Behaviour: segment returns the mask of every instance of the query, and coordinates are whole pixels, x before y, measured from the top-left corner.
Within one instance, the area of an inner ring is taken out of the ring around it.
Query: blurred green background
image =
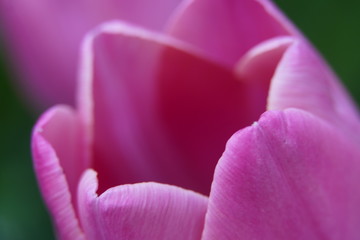
[[[31,110],[24,101],[20,99],[16,90],[16,83],[12,74],[16,69],[9,64],[8,57],[11,53],[4,45],[2,32],[0,34],[0,168],[0,240],[31,240],[54,239],[50,221],[38,191],[32,168],[30,152],[30,137],[31,129],[37,117]],[[341,78],[355,99],[360,103],[360,83],[359,79],[360,73],[360,1],[351,1],[346,3],[335,0],[299,0],[295,1],[277,0],[278,4],[284,11],[316,46]]]

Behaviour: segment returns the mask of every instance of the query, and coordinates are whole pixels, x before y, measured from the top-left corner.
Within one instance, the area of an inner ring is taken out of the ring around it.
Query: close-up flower
[[[104,4],[93,1],[86,6],[82,1],[61,4],[55,1],[28,3],[4,17],[14,52],[14,60],[19,63],[21,84],[37,110],[54,105],[40,116],[33,129],[31,143],[34,170],[43,199],[51,216],[57,238],[63,240],[148,240],[295,239],[355,240],[360,238],[360,115],[357,107],[334,72],[315,48],[271,0],[248,0],[114,1]],[[10,9],[18,4],[2,3]],[[81,21],[75,21],[77,14],[82,14]],[[50,22],[42,21],[45,13]],[[19,18],[20,13],[28,17]],[[38,48],[40,41],[44,49]]]

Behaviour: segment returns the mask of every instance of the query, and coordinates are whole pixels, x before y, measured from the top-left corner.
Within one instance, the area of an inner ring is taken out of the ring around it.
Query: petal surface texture
[[[295,41],[287,50],[278,65],[271,82],[267,108],[270,110],[282,110],[290,107],[302,109],[312,113],[332,123],[338,127],[346,130],[351,134],[360,132],[360,116],[357,109],[339,81],[336,76],[312,47],[304,41]]]
[[[265,111],[266,99],[266,92],[260,92],[255,106],[253,95],[248,93],[254,89],[254,82],[242,80],[235,72],[205,59],[192,48],[171,38],[119,22],[113,22],[104,25],[89,35],[84,45],[81,90],[79,101],[82,119],[93,131],[93,167],[99,174],[101,192],[110,187],[122,184],[149,181],[162,182],[194,190],[208,195],[213,175],[213,170],[224,149],[225,143],[234,132],[252,123]]]
[[[43,197],[53,217],[59,239],[64,240],[83,240],[84,238],[78,223],[73,203],[72,202],[76,201],[76,190],[81,171],[83,167],[81,164],[81,159],[79,151],[80,147],[78,136],[76,136],[78,132],[78,122],[75,114],[72,109],[62,106],[58,106],[51,109],[41,117],[34,129],[32,140],[32,147],[34,163],[34,167]]]
[[[216,168],[211,194],[209,198],[209,207],[205,223],[204,240],[227,239],[300,239],[354,240],[360,238],[360,191],[358,185],[360,181],[360,155],[359,142],[355,142],[349,139],[347,134],[315,115],[297,109],[289,109],[282,111],[270,111],[264,114],[259,121],[235,134],[229,141],[225,151]]]
[[[178,9],[177,13],[173,15],[172,19],[169,23],[167,31],[170,35],[189,43],[204,51],[208,56],[217,62],[232,67],[247,50],[259,43],[273,37],[293,34],[289,22],[283,18],[280,19],[280,15],[268,1],[242,0],[191,0],[183,2],[182,7]]]
[[[15,62],[19,67],[19,77],[24,81],[24,87],[30,98],[35,100],[40,107],[47,107],[58,103],[74,105],[74,100],[76,83],[78,54],[81,40],[87,32],[100,23],[115,19],[121,19],[134,24],[138,24],[152,30],[161,31],[180,0],[115,0],[82,0],[68,1],[51,0],[27,1],[16,0],[12,1],[0,1],[0,21],[2,26],[6,31],[6,37],[15,57]]]
[[[202,233],[207,204],[207,198],[197,193],[172,186],[149,182],[130,185],[124,185],[112,188],[108,190],[99,196],[96,195],[97,185],[96,172],[89,170],[84,174],[79,187],[79,206],[82,224],[88,240],[141,240],[145,239],[150,240],[166,240],[170,239],[175,240],[199,240]]]

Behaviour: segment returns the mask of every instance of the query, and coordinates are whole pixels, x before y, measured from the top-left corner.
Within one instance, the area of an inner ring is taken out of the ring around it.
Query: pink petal
[[[79,226],[72,201],[75,201],[77,182],[82,168],[81,155],[79,151],[78,124],[76,116],[72,109],[64,106],[58,106],[51,109],[42,116],[35,127],[32,138],[32,147],[35,170],[42,194],[49,209],[53,217],[59,238],[63,240],[77,240],[84,239],[82,232]]]
[[[262,106],[255,106],[252,101],[252,96],[248,95],[249,89],[254,89],[253,82],[240,80],[236,74],[201,57],[185,45],[170,38],[124,24],[115,22],[104,25],[90,35],[84,45],[80,102],[83,120],[89,127],[94,129],[93,136],[93,167],[98,171],[100,180],[100,192],[115,185],[148,181],[164,182],[205,193],[209,192],[215,166],[224,149],[226,141],[234,132],[256,120],[265,109],[266,101],[266,93],[261,96]]]
[[[276,68],[284,53],[294,40],[294,38],[286,36],[287,37],[277,37],[264,41],[247,51],[237,64],[235,68],[236,73],[242,81],[250,83],[252,87],[247,89],[246,93],[249,97],[252,107],[262,109],[267,100],[270,84],[270,79],[272,78]]]
[[[259,43],[273,37],[292,34],[293,30],[288,22],[275,11],[275,7],[266,1],[244,0],[192,0],[184,2],[170,22],[168,29],[169,34],[177,38],[192,44],[207,53],[210,57],[216,61],[226,65],[232,67],[239,58],[249,49]]]
[[[237,65],[236,70],[239,75],[243,78],[246,78],[246,81],[253,81],[260,82],[264,80],[269,81],[272,77],[276,68],[284,53],[287,49],[295,40],[293,37],[286,36],[282,36],[269,39],[256,45],[247,52],[246,52]]]
[[[115,240],[119,239],[134,240],[138,239],[157,240],[167,239],[176,240],[192,239],[196,240],[200,239],[203,228],[204,220],[207,204],[207,198],[194,192],[185,190],[177,187],[155,183],[142,183],[131,185],[125,185],[112,188],[108,190],[99,196],[97,196],[96,192],[98,185],[95,172],[91,170],[87,170],[83,176],[79,188],[79,206],[82,224],[88,240]]]
[[[11,1],[1,1],[0,12],[0,22],[5,31],[8,44],[12,47],[15,63],[21,73],[19,77],[24,80],[24,88],[31,99],[35,98],[35,102],[42,107],[51,106],[57,103],[66,103],[73,104],[77,71],[78,51],[81,40],[86,32],[102,22],[115,19],[122,19],[161,32],[168,19],[181,0],[154,0],[150,1],[138,0],[93,0],[87,1],[79,0],[71,1],[47,0],[29,1],[13,0]]]
[[[354,132],[354,128],[360,131],[360,125],[359,123],[360,117],[356,108],[339,82],[337,78],[313,48],[303,41],[297,41],[288,48],[277,68],[274,76],[271,82],[271,87],[268,102],[268,110],[278,110],[285,109],[289,107],[294,107],[308,111],[336,124],[338,127],[348,128],[348,132]]]
[[[297,29],[297,28],[287,17],[276,5],[273,0],[253,0],[259,2],[264,8],[269,15],[282,25],[284,29],[293,35],[299,37],[303,37],[302,33]]]
[[[264,114],[259,122],[235,134],[229,141],[225,151],[217,166],[209,200],[209,208],[205,222],[204,240],[213,239],[295,239],[305,239],[354,240],[360,238],[360,190],[358,185],[360,181],[360,152],[359,143],[349,139],[346,133],[336,128],[325,121],[309,113],[299,110],[290,109],[283,112],[269,112]]]

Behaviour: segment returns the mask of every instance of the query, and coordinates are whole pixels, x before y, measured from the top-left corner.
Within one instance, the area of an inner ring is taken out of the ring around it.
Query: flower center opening
[[[138,77],[136,72],[121,81],[130,81],[118,87],[114,83],[106,90],[106,94],[124,94],[123,98],[119,104],[118,112],[112,108],[107,108],[106,100],[107,96],[94,96],[98,100],[94,101],[95,116],[94,125],[93,166],[99,175],[99,193],[115,185],[152,181],[175,185],[207,195],[209,194],[216,165],[225,149],[227,140],[236,132],[258,120],[260,115],[266,111],[266,102],[272,77],[278,63],[288,44],[268,48],[270,43],[266,42],[256,47],[243,56],[240,62],[232,70],[210,60],[173,47],[163,47],[157,60],[151,67],[156,69],[155,74],[142,78],[142,84],[135,84]],[[96,81],[94,94],[98,94],[104,86],[96,86]],[[124,89],[119,93],[118,88]]]

